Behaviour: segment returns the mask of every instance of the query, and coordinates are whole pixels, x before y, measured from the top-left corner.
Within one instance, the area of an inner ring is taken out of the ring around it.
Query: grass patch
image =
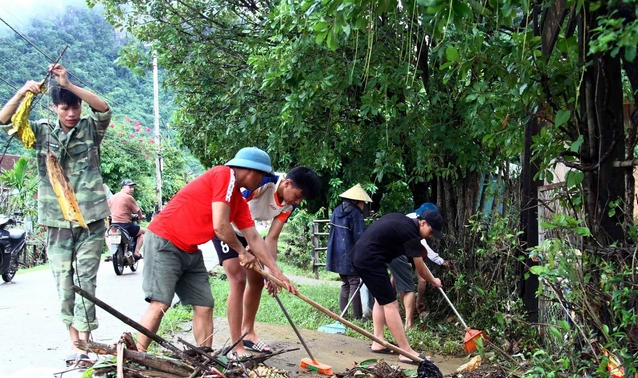
[[[46,264],[40,265],[34,267],[28,268],[25,269],[21,268],[16,272],[16,275],[19,275],[33,272],[45,270],[50,270],[49,265],[47,262]]]
[[[315,278],[314,273],[305,268],[301,268],[294,265],[290,263],[285,260],[281,258],[277,260],[277,264],[285,275],[306,277],[309,278]],[[340,276],[336,273],[326,271],[324,267],[319,267],[319,279],[326,281],[340,281]]]
[[[333,322],[333,320],[299,298],[286,292],[280,292],[278,295],[294,322],[299,328],[310,329],[316,329],[322,325],[328,324]],[[302,284],[297,286],[300,292],[332,311],[339,311],[338,306],[339,286],[327,284],[315,285],[307,285]],[[264,290],[262,293],[259,309],[256,317],[256,321],[260,322],[285,325],[289,324],[275,299]],[[214,317],[226,317],[226,299],[228,296],[229,285],[227,280],[221,279],[211,279],[211,287],[215,301]]]

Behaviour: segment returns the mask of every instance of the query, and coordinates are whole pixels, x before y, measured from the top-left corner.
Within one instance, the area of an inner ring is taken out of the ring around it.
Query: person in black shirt
[[[427,256],[427,251],[420,245],[420,240],[434,236],[442,238],[443,219],[437,210],[426,210],[414,220],[400,213],[390,213],[371,224],[354,246],[353,251],[353,266],[375,299],[373,311],[373,324],[375,336],[382,340],[385,325],[387,325],[399,347],[407,352],[420,355],[410,347],[405,334],[395,291],[391,284],[390,278],[387,272],[387,264],[394,259],[403,255],[413,259],[416,273],[435,287],[441,287],[440,279],[433,277],[425,265],[424,260]],[[370,351],[380,353],[390,353],[380,344],[373,342]],[[399,356],[400,362],[413,363],[410,359]]]

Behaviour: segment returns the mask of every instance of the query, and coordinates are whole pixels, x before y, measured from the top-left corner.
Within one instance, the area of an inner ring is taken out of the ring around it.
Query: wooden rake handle
[[[293,295],[295,295],[331,318],[338,321],[359,333],[389,349],[410,359],[416,362],[420,362],[421,360],[418,355],[412,354],[398,347],[378,338],[373,334],[341,317],[326,308],[325,307],[299,292]],[[263,276],[281,287],[285,287],[283,282],[269,273],[261,269],[256,265],[254,265],[254,269]]]

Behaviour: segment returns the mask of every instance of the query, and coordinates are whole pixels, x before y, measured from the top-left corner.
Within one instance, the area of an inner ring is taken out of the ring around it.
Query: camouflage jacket
[[[103,113],[91,109],[90,114],[82,118],[74,128],[67,134],[62,131],[58,120],[53,124],[47,119],[29,122],[36,137],[35,146],[39,178],[38,193],[38,213],[39,223],[45,226],[61,228],[69,228],[69,222],[64,219],[56,196],[50,183],[46,170],[46,153],[50,150],[58,156],[60,163],[70,182],[76,195],[80,209],[87,224],[99,220],[105,219],[109,214],[109,210],[104,189],[100,166],[99,147],[103,139],[111,118],[111,109]],[[1,128],[8,132],[12,129],[8,125]],[[73,227],[79,226],[75,223]]]

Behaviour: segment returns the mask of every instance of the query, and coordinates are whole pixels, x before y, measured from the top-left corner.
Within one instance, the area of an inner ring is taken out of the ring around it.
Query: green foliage
[[[638,340],[635,336],[638,315],[635,310],[635,301],[638,296],[632,263],[620,256],[611,259],[579,249],[577,244],[571,242],[578,240],[578,236],[591,236],[588,228],[580,226],[576,219],[564,215],[556,216],[551,221],[543,223],[543,228],[552,230],[556,237],[546,240],[529,254],[542,264],[531,267],[530,273],[538,275],[541,282],[538,293],[543,302],[558,309],[557,316],[548,320],[549,324],[541,327],[543,348],[532,354],[533,368],[526,373],[527,377],[536,376],[543,371],[546,376],[557,376],[580,377],[584,371],[597,372],[596,376],[603,376],[607,374],[604,368],[608,360],[603,354],[604,349],[615,355],[624,366],[626,376],[633,376],[638,370],[635,362],[638,356]],[[583,351],[595,357],[582,359],[578,351]]]
[[[339,11],[311,1],[301,3],[289,2],[245,8],[223,0],[205,4],[195,0],[174,3],[126,2],[119,0],[92,0],[90,4],[104,4],[106,17],[115,25],[133,33],[140,40],[151,41],[168,75],[168,82],[175,88],[180,109],[173,124],[180,133],[180,139],[206,166],[224,162],[243,146],[255,145],[269,151],[278,170],[285,170],[297,164],[309,165],[323,175],[326,182],[336,177],[348,184],[373,181],[382,194],[395,181],[404,181],[411,191],[438,178],[454,182],[466,178],[469,173],[491,171],[498,161],[518,153],[525,114],[518,99],[520,73],[511,66],[521,53],[512,39],[479,30],[457,32],[450,26],[448,35],[458,39],[453,42],[444,41],[430,46],[431,71],[423,72],[426,56],[413,53],[424,48],[430,25],[418,26],[411,2],[397,12],[390,6],[375,7],[374,13],[394,10],[384,15],[384,22],[367,27],[368,22],[355,26],[348,21],[352,15],[332,17],[321,13],[337,14],[357,4],[341,4]],[[148,61],[148,54],[137,46],[124,50],[126,64],[131,67]],[[464,2],[453,2],[453,20],[470,17]],[[492,58],[504,52],[513,54],[508,60],[495,64]],[[335,196],[328,192],[322,204],[333,204]],[[316,43],[317,35],[328,43],[328,47]],[[212,9],[216,15],[215,20],[206,16]],[[251,22],[244,22],[244,14],[251,14]],[[464,102],[468,93],[476,96]],[[388,189],[394,196],[397,188]]]
[[[113,121],[108,130],[101,147],[102,153],[101,167],[104,181],[114,193],[120,190],[120,182],[125,179],[132,179],[136,184],[134,196],[138,204],[143,211],[150,212],[154,210],[157,201],[155,191],[155,161],[157,154],[157,146],[151,129],[140,122],[124,116],[121,122]],[[184,169],[186,160],[181,151],[170,145],[163,145],[161,151],[164,159],[162,179],[162,196],[164,202],[168,201],[172,196],[192,178],[192,174]]]
[[[387,186],[387,190],[380,202],[380,207],[379,214],[385,214],[393,212],[408,213],[412,211],[415,207],[412,194],[407,184],[402,181],[396,181]]]
[[[313,220],[318,219],[325,219],[325,210],[321,209],[316,213],[312,214],[305,210],[297,209],[291,216],[287,222],[285,228],[285,233],[282,237],[282,240],[287,246],[283,253],[279,253],[280,259],[284,260],[294,266],[312,270],[313,244],[312,246],[313,224]],[[325,253],[322,253],[320,262],[325,262]]]
[[[10,216],[15,212],[22,212],[25,219],[35,219],[37,215],[37,191],[38,177],[35,160],[23,157],[21,157],[16,162],[12,170],[3,171],[0,177],[0,183],[7,188],[10,194],[9,199],[8,208],[3,209],[2,213]]]
[[[155,197],[155,184],[154,180],[155,172],[155,149],[153,137],[148,128],[144,128],[138,121],[133,121],[125,116],[123,123],[113,122],[110,126],[101,147],[101,152],[102,161],[101,166],[104,181],[114,193],[120,191],[120,182],[125,179],[132,179],[136,184],[134,196],[140,208],[147,212],[152,210],[156,202]]]

